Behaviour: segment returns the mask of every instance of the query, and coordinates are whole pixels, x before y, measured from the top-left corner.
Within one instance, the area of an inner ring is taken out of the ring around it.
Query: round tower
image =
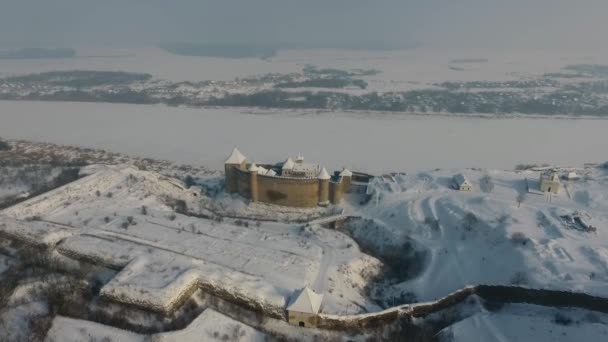
[[[342,183],[341,190],[344,193],[348,193],[350,190],[352,182],[352,177],[353,175],[351,171],[345,168],[344,168],[339,175],[342,179]]]
[[[250,198],[251,202],[257,202],[258,200],[258,168],[256,164],[252,163],[248,169],[250,178]]]
[[[324,166],[317,176],[319,183],[319,203],[317,203],[321,206],[325,206],[329,204],[329,183],[330,177],[326,169],[325,170]]]
[[[342,190],[343,185],[342,180],[339,182],[330,182],[329,186],[330,194],[330,202],[333,204],[338,204],[341,202],[342,198],[343,191]]]
[[[234,193],[238,192],[238,186],[237,169],[242,168],[245,162],[246,158],[235,146],[230,156],[226,159],[225,164],[225,186],[226,192],[230,193]]]

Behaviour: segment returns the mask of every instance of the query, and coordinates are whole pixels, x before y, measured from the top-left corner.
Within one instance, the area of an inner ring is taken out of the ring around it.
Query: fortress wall
[[[238,191],[237,176],[236,172],[237,166],[235,165],[225,164],[225,187],[227,192],[230,193],[234,193]]]
[[[286,178],[258,175],[258,200],[261,202],[285,206],[300,207],[317,207],[319,200],[319,181],[316,179],[304,179]]]
[[[248,171],[241,169],[236,169],[236,175],[239,195],[248,199],[250,198],[250,175]]]

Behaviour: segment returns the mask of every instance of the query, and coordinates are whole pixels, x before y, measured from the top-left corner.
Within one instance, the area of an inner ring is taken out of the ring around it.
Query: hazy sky
[[[602,0],[93,0],[0,0],[0,44],[41,44],[62,45],[111,43],[126,44],[140,43],[145,44],[175,41],[242,42],[358,42],[384,42],[400,44],[420,43],[428,45],[475,46],[510,46],[514,45],[539,46],[583,46],[600,44],[608,30],[608,0]]]

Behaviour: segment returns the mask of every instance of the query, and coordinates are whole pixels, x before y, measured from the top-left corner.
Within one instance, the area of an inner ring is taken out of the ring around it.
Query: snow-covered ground
[[[61,253],[84,256],[106,264],[125,268],[101,290],[103,295],[122,301],[141,304],[156,310],[169,310],[183,294],[199,284],[216,287],[268,307],[269,311],[281,314],[287,300],[294,291],[306,285],[317,286],[317,291],[332,291],[326,295],[325,310],[331,313],[344,312],[354,302],[372,312],[379,308],[364,297],[362,289],[368,277],[379,271],[380,261],[360,252],[353,241],[341,233],[316,227],[302,228],[298,225],[265,222],[257,224],[252,221],[245,225],[237,225],[233,221],[218,222],[176,214],[168,207],[166,198],[182,199],[195,211],[199,205],[198,199],[179,182],[148,171],[140,171],[130,167],[110,167],[92,175],[2,211],[2,215],[22,220],[32,217],[42,221],[22,223],[5,218],[2,226],[4,231],[35,243],[44,243],[52,245],[65,238],[58,247]],[[326,285],[331,278],[332,286]]]
[[[203,166],[218,170],[223,169],[223,161],[235,145],[239,146],[248,158],[256,161],[277,162],[300,151],[310,160],[334,169],[345,166],[351,169],[376,173],[417,168],[450,168],[481,167],[509,169],[520,163],[547,163],[568,166],[604,161],[605,151],[608,120],[590,119],[492,118],[452,116],[398,115],[371,113],[317,112],[295,111],[290,112],[237,109],[212,109],[172,108],[164,106],[37,102],[0,101],[0,136],[6,138],[35,140],[97,148],[139,156],[156,158]]]
[[[539,288],[576,291],[602,296],[608,295],[608,187],[608,170],[598,168],[578,169],[584,177],[577,181],[564,181],[565,189],[557,195],[548,195],[527,193],[519,205],[520,193],[526,193],[525,179],[537,180],[540,172],[530,171],[521,172],[482,170],[439,170],[416,173],[396,177],[396,181],[378,187],[380,195],[361,211],[366,217],[375,219],[356,230],[362,238],[378,243],[418,249],[426,252],[425,267],[416,277],[394,285],[391,290],[397,293],[413,293],[419,301],[433,300],[466,286],[475,284],[518,285]],[[473,184],[472,192],[460,192],[452,189],[452,176],[462,171]],[[561,216],[578,215],[598,231],[585,231],[570,224]],[[488,188],[481,185],[488,178],[493,185],[490,193]],[[403,255],[407,249],[402,247]]]
[[[514,285],[582,292],[604,297],[608,295],[608,235],[608,170],[600,167],[577,168],[580,180],[563,182],[564,188],[558,195],[539,195],[526,191],[526,179],[537,180],[539,171],[503,171],[480,169],[440,169],[403,173],[371,182],[376,193],[366,205],[350,198],[342,204],[346,212],[363,218],[349,224],[343,232],[294,224],[251,221],[246,225],[227,218],[221,222],[176,214],[168,205],[168,198],[181,199],[195,212],[202,202],[179,181],[153,172],[138,170],[130,166],[92,166],[91,175],[1,211],[0,230],[30,242],[54,246],[64,255],[84,257],[121,268],[118,274],[101,288],[101,295],[114,300],[140,305],[156,310],[171,308],[193,286],[211,287],[260,306],[266,311],[281,316],[289,295],[302,286],[309,285],[324,294],[323,313],[339,315],[381,311],[374,299],[388,303],[405,300],[433,301],[467,285],[481,284]],[[568,324],[553,311],[541,315],[522,309],[493,312],[482,311],[447,328],[442,335],[466,341],[476,329],[488,339],[501,338],[508,340],[533,336],[541,340],[569,340],[587,332],[595,338],[606,334],[606,322],[566,310],[558,310],[572,319]],[[83,334],[116,332],[89,323],[57,318],[49,336],[74,329]],[[365,287],[374,276],[381,274],[381,260],[393,268],[388,257],[403,259],[387,284],[374,283],[372,297],[368,297]],[[451,177],[457,173],[464,173],[474,186],[471,192],[459,192],[451,188]],[[577,215],[596,230],[585,231],[566,218]],[[201,316],[191,326],[216,327],[220,323],[206,324]],[[563,175],[575,169],[560,169]],[[228,205],[231,198],[225,197],[221,199]],[[172,334],[192,334],[187,330]],[[128,334],[137,340],[142,336]],[[534,327],[549,326],[548,330]]]
[[[587,312],[583,310],[565,309],[556,310],[532,305],[510,304],[495,312],[486,311],[471,316],[448,327],[441,331],[439,341],[451,342],[522,341],[544,342],[571,341],[604,341],[608,339],[608,328],[606,324],[608,319],[605,314]]]
[[[108,341],[124,342],[157,341],[181,341],[185,342],[192,341],[265,341],[267,337],[263,333],[210,309],[206,310],[186,328],[178,331],[148,335],[139,334],[106,326],[101,324],[59,316],[55,318],[46,338],[45,341],[52,342]]]

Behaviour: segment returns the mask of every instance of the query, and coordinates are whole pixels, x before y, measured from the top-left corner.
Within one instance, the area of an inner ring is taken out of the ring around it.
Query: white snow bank
[[[139,342],[148,341],[166,342],[173,341],[187,342],[210,341],[265,341],[265,334],[215,311],[211,309],[207,309],[185,328],[181,330],[150,335],[139,334],[93,322],[58,316],[54,319],[51,328],[47,334],[45,341],[77,342],[94,340],[99,341]]]

